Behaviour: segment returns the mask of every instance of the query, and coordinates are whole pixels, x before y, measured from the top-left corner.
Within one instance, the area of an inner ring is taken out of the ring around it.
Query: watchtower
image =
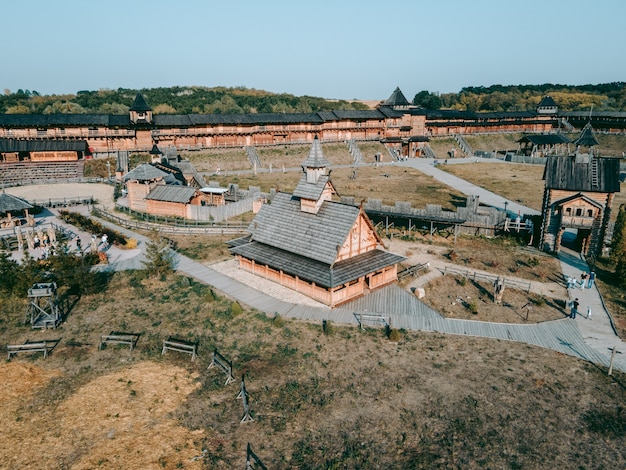
[[[30,322],[32,328],[56,328],[61,323],[62,318],[58,303],[57,288],[56,283],[51,282],[49,283],[35,283],[28,291],[28,298],[29,302],[26,315],[26,322]]]
[[[589,124],[582,131],[580,136],[574,143],[577,149],[574,155],[566,156],[548,156],[544,170],[545,187],[542,211],[543,219],[540,246],[544,251],[559,252],[563,235],[566,230],[576,233],[575,249],[588,256],[600,256],[615,194],[620,191],[619,174],[619,158],[599,157],[594,148],[598,143]],[[585,154],[580,150],[584,147],[589,148]]]

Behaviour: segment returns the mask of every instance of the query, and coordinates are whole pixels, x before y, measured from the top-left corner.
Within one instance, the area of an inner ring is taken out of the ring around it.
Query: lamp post
[[[508,205],[508,201],[505,201],[504,204],[505,215],[509,216],[508,215],[508,213],[507,209]]]
[[[110,163],[107,159],[106,166],[107,166],[108,178],[108,182],[112,181],[111,180]]]

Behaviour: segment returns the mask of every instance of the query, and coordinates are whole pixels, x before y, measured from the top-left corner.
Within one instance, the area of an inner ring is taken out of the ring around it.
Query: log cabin
[[[308,156],[302,164],[303,174],[293,193],[277,193],[269,203],[263,206],[248,228],[249,235],[229,242],[230,250],[238,259],[240,268],[251,272],[295,290],[331,307],[337,306],[379,287],[395,282],[397,278],[397,264],[406,258],[381,250],[382,241],[370,220],[362,208],[336,202],[331,199],[336,192],[330,179],[329,162],[324,158],[319,140],[315,137]]]

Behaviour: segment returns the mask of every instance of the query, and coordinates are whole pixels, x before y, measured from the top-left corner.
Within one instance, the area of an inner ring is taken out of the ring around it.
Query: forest
[[[318,97],[279,94],[242,87],[208,87],[194,86],[141,89],[137,90],[120,88],[116,90],[102,89],[96,91],[82,90],[75,94],[57,95],[42,95],[34,90],[18,90],[14,93],[6,88],[0,98],[0,113],[11,114],[52,114],[56,113],[79,114],[126,114],[137,93],[142,93],[155,114],[218,114],[267,113],[308,113],[321,111],[369,109],[367,105],[360,101],[330,100]],[[575,86],[554,84],[532,85],[494,85],[487,87],[464,87],[457,93],[441,94],[424,90],[416,93],[411,101],[415,105],[430,110],[445,109],[479,112],[509,112],[534,110],[544,96],[549,95],[555,100],[561,111],[626,111],[626,82],[614,82],[604,84]]]
[[[576,86],[555,84],[507,86],[495,85],[488,87],[465,87],[458,93],[437,94],[426,90],[418,92],[412,100],[413,104],[428,109],[448,109],[477,112],[509,112],[534,110],[543,97],[547,95],[551,96],[559,107],[559,111],[586,111],[592,109],[596,111],[619,111],[626,110],[626,82],[614,82],[605,84]]]

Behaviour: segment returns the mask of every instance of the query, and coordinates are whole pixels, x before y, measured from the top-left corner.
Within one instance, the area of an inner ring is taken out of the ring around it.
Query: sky
[[[316,0],[219,0],[116,0],[96,1],[74,0],[8,0],[2,3],[2,43],[0,50],[0,90],[32,90],[44,95],[74,94],[79,91],[122,88],[137,89],[178,86],[239,87],[331,99],[386,100],[398,86],[410,101],[419,92],[455,93],[468,86],[560,84],[577,85],[626,81],[626,1],[622,0],[433,0]]]

